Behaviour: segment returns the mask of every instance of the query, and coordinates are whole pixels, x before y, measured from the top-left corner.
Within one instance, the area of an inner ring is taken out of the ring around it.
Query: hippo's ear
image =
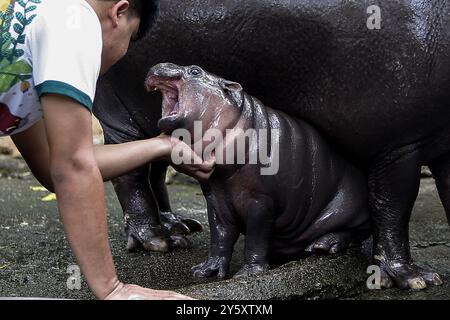
[[[242,86],[238,83],[226,80],[222,80],[220,84],[223,90],[230,92],[239,92],[243,90]]]
[[[243,90],[242,86],[238,83],[225,80],[224,80],[219,83],[221,87],[228,96],[229,98],[234,104],[237,107],[241,106],[241,105],[243,101]]]

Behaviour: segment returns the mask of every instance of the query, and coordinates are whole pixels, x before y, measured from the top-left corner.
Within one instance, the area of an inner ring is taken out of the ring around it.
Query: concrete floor
[[[107,183],[107,199],[112,250],[120,278],[124,281],[154,288],[174,289],[198,298],[217,299],[389,299],[450,299],[450,231],[431,179],[423,179],[420,195],[415,207],[411,223],[411,243],[413,256],[421,266],[431,268],[443,275],[444,285],[417,292],[396,290],[371,291],[364,287],[371,243],[366,243],[363,248],[353,249],[346,254],[330,256],[315,256],[278,267],[263,275],[239,280],[214,281],[202,282],[192,277],[190,268],[206,259],[209,235],[208,231],[191,236],[194,247],[189,250],[179,250],[167,254],[145,253],[127,253],[124,249],[125,243],[121,210],[111,186]],[[68,290],[66,284],[68,276],[67,269],[75,261],[69,249],[57,214],[55,201],[45,202],[41,199],[49,193],[42,191],[34,191],[29,188],[39,184],[30,176],[22,160],[0,159],[0,297],[43,297],[85,299],[93,298],[84,281],[80,290]],[[174,208],[179,212],[198,219],[207,225],[205,203],[198,187],[194,185],[175,183],[169,187]],[[242,238],[236,246],[232,268],[232,272],[237,271],[242,261],[243,247]]]

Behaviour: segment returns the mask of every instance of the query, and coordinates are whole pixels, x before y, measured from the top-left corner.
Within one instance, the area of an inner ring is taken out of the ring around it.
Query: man
[[[187,298],[172,292],[156,291],[122,283],[118,280],[109,247],[103,181],[116,177],[154,160],[170,160],[171,151],[175,145],[181,146],[202,164],[176,168],[200,179],[207,179],[214,167],[214,163],[203,163],[188,146],[179,141],[166,136],[119,145],[105,146],[93,146],[92,140],[91,111],[98,75],[105,72],[126,54],[131,38],[138,35],[141,17],[151,12],[142,25],[151,20],[156,13],[155,1],[148,0],[0,0],[1,51],[0,72],[0,135],[10,135],[35,176],[45,187],[56,192],[61,220],[70,244],[90,288],[99,299],[180,299]]]

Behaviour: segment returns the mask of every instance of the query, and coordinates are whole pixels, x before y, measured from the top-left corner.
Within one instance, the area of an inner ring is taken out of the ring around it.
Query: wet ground
[[[450,299],[450,231],[431,179],[423,179],[419,198],[414,209],[411,225],[411,242],[413,256],[421,266],[436,270],[443,276],[444,285],[419,292],[392,290],[368,290],[365,285],[370,243],[366,243],[363,248],[350,250],[347,254],[313,257],[288,263],[260,276],[236,280],[202,282],[192,277],[190,269],[193,265],[201,262],[207,257],[208,231],[192,236],[193,248],[189,250],[180,250],[167,254],[145,253],[127,253],[124,249],[125,243],[121,210],[111,186],[107,184],[107,199],[111,242],[114,256],[120,278],[124,281],[155,288],[175,289],[198,298],[221,299],[319,299],[323,298],[358,299]],[[93,298],[84,281],[80,290],[68,290],[67,285],[67,268],[75,262],[66,242],[56,209],[56,202],[47,197],[49,192],[33,189],[39,184],[31,176],[22,161],[0,158],[0,297],[42,297],[88,299]],[[204,198],[196,185],[176,181],[169,188],[174,208],[179,212],[196,218],[207,224]],[[242,238],[235,250],[232,272],[237,271],[242,260],[243,248]]]

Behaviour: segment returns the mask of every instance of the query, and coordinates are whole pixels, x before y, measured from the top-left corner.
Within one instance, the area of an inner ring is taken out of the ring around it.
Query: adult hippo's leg
[[[117,195],[125,216],[125,226],[127,238],[127,250],[142,249],[150,251],[165,252],[171,247],[186,247],[189,243],[183,234],[173,234],[177,230],[189,230],[187,226],[181,227],[179,218],[175,221],[164,220],[162,225],[159,210],[160,203],[163,208],[169,208],[166,186],[163,178],[156,179],[156,177],[165,177],[165,165],[156,163],[152,166],[146,165],[112,181]],[[95,100],[94,113],[100,121],[103,129],[106,144],[115,144],[145,139],[149,137],[148,133],[144,132],[130,114],[112,88],[107,82],[102,81],[98,83],[99,89]]]
[[[428,284],[438,285],[442,283],[438,274],[431,272],[426,272],[413,264],[410,256],[409,239],[409,222],[412,209],[418,193],[420,184],[421,162],[418,145],[409,145],[390,152],[379,158],[371,165],[369,179],[369,200],[372,211],[374,242],[374,262],[381,267],[381,287],[392,287],[394,282],[401,288],[423,289]]]
[[[450,225],[450,153],[442,156],[434,160],[430,163],[429,167],[433,174],[439,194],[442,203],[446,212],[447,218]]]
[[[165,252],[169,250],[169,245],[164,234],[158,214],[158,209],[157,204],[153,197],[148,180],[149,169],[144,167],[140,169],[121,177],[112,180],[112,182],[124,213],[125,221],[125,230],[127,238],[127,250],[132,251],[143,248],[148,251]]]
[[[178,247],[188,246],[187,238],[181,236],[191,233],[203,231],[203,226],[199,221],[191,218],[187,218],[173,212],[171,207],[166,185],[167,164],[162,162],[156,162],[151,164],[150,181],[151,186],[154,195],[157,200],[160,213],[161,224],[171,233],[171,245]]]
[[[151,165],[147,165],[125,175],[112,180],[113,185],[124,213],[125,221],[125,228],[127,239],[127,250],[132,251],[139,249],[143,249],[147,251],[165,252],[172,248],[186,248],[190,246],[190,241],[184,236],[191,232],[190,228],[184,223],[182,218],[167,211],[164,217],[160,216],[160,198],[163,208],[169,208],[166,185],[163,183],[151,184],[149,177],[165,177],[166,165],[160,163],[156,163]],[[114,135],[110,129],[104,126],[105,144],[112,144],[130,141],[124,138],[120,140]],[[195,220],[191,219],[184,219],[192,226],[194,230],[201,230],[201,224]],[[170,214],[170,219],[166,217]]]

